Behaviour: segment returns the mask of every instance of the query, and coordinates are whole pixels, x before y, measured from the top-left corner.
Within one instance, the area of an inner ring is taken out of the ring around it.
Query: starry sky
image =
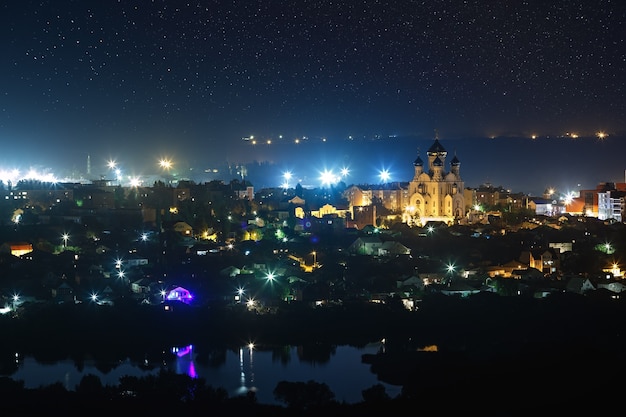
[[[164,155],[186,166],[207,167],[226,159],[243,163],[268,157],[240,138],[253,136],[262,140],[325,139],[331,144],[351,138],[414,137],[415,143],[403,151],[409,171],[419,149],[425,150],[437,130],[441,140],[457,141],[448,148],[465,148],[469,178],[505,184],[514,180],[470,164],[475,155],[503,156],[520,142],[503,140],[485,145],[479,138],[531,137],[557,138],[572,133],[592,137],[600,130],[609,134],[601,152],[615,155],[625,150],[626,115],[626,3],[620,0],[486,1],[439,0],[435,1],[367,1],[267,0],[257,1],[7,0],[0,4],[0,24],[2,63],[0,77],[0,138],[5,146],[0,159],[1,164],[25,163],[83,169],[88,154],[94,171],[103,169],[106,160],[115,159],[138,171],[151,169]],[[353,164],[372,162],[369,147],[360,142],[347,151]],[[311,160],[311,154],[292,149],[280,158]],[[542,151],[531,145],[521,147],[536,157]]]

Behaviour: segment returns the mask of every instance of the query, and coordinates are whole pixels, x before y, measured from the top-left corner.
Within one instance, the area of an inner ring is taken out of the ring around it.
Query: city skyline
[[[374,182],[373,173],[388,166],[397,170],[396,180],[410,180],[412,159],[438,131],[450,153],[458,149],[467,185],[489,182],[522,191],[559,183],[616,180],[624,168],[610,165],[626,132],[623,67],[626,60],[623,24],[626,20],[626,8],[622,3],[605,0],[590,4],[584,1],[497,3],[440,1],[364,2],[253,2],[244,7],[234,3],[174,4],[170,2],[60,1],[27,1],[3,3],[0,29],[5,66],[0,81],[0,138],[8,145],[0,158],[0,166],[40,166],[84,172],[88,154],[94,175],[104,174],[105,160],[118,160],[142,174],[166,157],[196,169],[206,169],[225,160],[234,165],[266,160],[278,166],[305,165],[291,153],[282,158],[244,144],[241,138],[253,136],[265,141],[325,138],[352,162],[355,182]],[[546,177],[521,183],[518,173],[496,172],[492,162],[511,154],[534,159]],[[365,140],[373,138],[413,137],[417,140],[388,161],[360,142],[346,151],[350,138]],[[553,158],[516,139],[535,136],[552,140],[570,139],[566,158]],[[320,167],[304,154],[312,178],[323,164],[337,164],[328,149],[316,154]],[[609,134],[595,159],[582,138],[594,138],[599,131]],[[576,172],[567,164],[580,146],[587,158]],[[597,173],[598,177],[573,179],[578,173]],[[484,145],[487,138],[495,138],[497,144]]]
[[[105,178],[114,184],[150,186],[156,181],[169,181],[190,180],[197,183],[219,180],[228,182],[234,179],[247,180],[258,190],[264,188],[293,188],[297,183],[306,188],[324,187],[341,180],[346,185],[379,185],[383,183],[408,182],[414,177],[414,161],[418,157],[424,160],[434,138],[393,137],[387,138],[346,140],[337,142],[315,138],[305,138],[296,142],[286,140],[268,143],[241,141],[238,148],[229,156],[222,155],[211,163],[195,165],[189,160],[166,155],[157,160],[149,156],[138,167],[123,158],[88,154],[58,171],[51,168],[36,170],[24,169],[18,170],[0,166],[0,181],[15,183],[20,179],[35,178],[45,181],[89,182]],[[617,183],[626,182],[626,173],[622,159],[626,138],[609,136],[580,137],[574,136],[525,138],[474,138],[471,142],[458,139],[439,139],[449,156],[443,169],[449,171],[451,157],[456,156],[460,162],[460,174],[467,188],[478,188],[484,185],[505,188],[511,192],[539,196],[550,188],[563,196],[582,190],[595,189],[598,184],[609,182]],[[368,148],[369,156],[351,153],[355,148]],[[593,165],[598,158],[603,162],[598,166]],[[552,165],[557,165],[561,168],[555,171]],[[229,158],[237,154],[240,158]]]

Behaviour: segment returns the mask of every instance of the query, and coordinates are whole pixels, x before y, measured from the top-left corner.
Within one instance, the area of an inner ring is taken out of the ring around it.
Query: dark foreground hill
[[[148,415],[240,415],[245,412],[261,415],[397,415],[407,412],[411,415],[431,415],[442,412],[481,411],[483,415],[521,415],[540,410],[568,411],[589,408],[597,411],[608,405],[607,399],[621,395],[619,386],[611,383],[626,372],[624,332],[624,302],[564,294],[543,300],[480,295],[466,300],[431,296],[422,302],[419,311],[409,312],[396,305],[353,304],[320,308],[312,308],[295,304],[281,306],[275,314],[258,315],[247,311],[218,308],[179,308],[169,312],[151,306],[48,306],[26,310],[17,318],[1,317],[0,330],[4,336],[0,352],[5,359],[17,351],[46,361],[88,355],[104,362],[129,355],[129,349],[139,357],[159,347],[193,343],[202,346],[237,346],[247,339],[268,345],[300,344],[335,345],[362,345],[375,340],[385,340],[385,352],[364,359],[380,380],[403,386],[402,394],[390,399],[380,387],[375,386],[363,393],[363,403],[339,404],[327,386],[310,381],[276,386],[275,397],[286,406],[257,404],[255,396],[230,398],[218,387],[206,387],[203,381],[169,373],[143,378],[128,378],[118,387],[105,387],[92,377],[82,381],[76,391],[67,391],[60,385],[30,391],[8,377],[1,379],[6,415],[76,414],[95,409],[105,412],[135,412]],[[11,374],[11,365],[8,361],[0,368],[4,374]]]

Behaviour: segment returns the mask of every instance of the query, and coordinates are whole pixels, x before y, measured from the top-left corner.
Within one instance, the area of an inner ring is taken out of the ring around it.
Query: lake
[[[16,353],[17,370],[10,375],[12,379],[24,382],[25,388],[36,388],[61,382],[67,390],[73,390],[84,375],[92,374],[99,377],[103,385],[118,385],[120,377],[127,375],[139,377],[157,373],[162,369],[173,370],[178,373],[204,379],[207,385],[224,388],[231,397],[245,394],[249,391],[254,391],[260,403],[277,404],[273,396],[273,390],[279,381],[299,382],[314,381],[327,384],[339,402],[355,403],[362,401],[362,391],[376,384],[382,384],[389,396],[394,397],[400,393],[401,387],[381,382],[370,370],[370,366],[361,360],[362,354],[374,354],[381,349],[382,343],[372,343],[363,347],[345,346],[327,346],[320,349],[300,346],[286,346],[267,348],[244,344],[237,349],[206,351],[193,345],[167,348],[161,358],[146,358],[143,364],[126,359],[105,367],[87,359],[79,364],[70,359],[56,361],[52,363],[41,363],[30,356],[22,357]]]

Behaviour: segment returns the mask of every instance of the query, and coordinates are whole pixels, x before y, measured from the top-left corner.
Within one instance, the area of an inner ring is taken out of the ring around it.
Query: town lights
[[[287,189],[289,188],[289,183],[293,176],[291,172],[287,171],[283,173],[283,177],[284,181],[282,185],[282,188]]]
[[[245,292],[244,288],[240,287],[238,287],[236,291],[236,295],[234,296],[234,300],[237,304],[241,303],[242,299]]]
[[[387,183],[390,178],[390,174],[388,170],[384,169],[379,172],[379,177],[381,181],[381,182],[385,183],[386,181]]]
[[[337,177],[332,170],[329,170],[325,169],[320,175],[320,180],[322,184],[322,185],[326,185],[326,186],[334,184],[338,182],[338,178]]]
[[[69,235],[67,233],[63,233],[61,237],[63,241],[64,248],[68,247],[67,246],[67,243],[69,239]]]
[[[164,169],[167,170],[171,169],[172,165],[172,164],[171,160],[167,159],[161,159],[159,162],[159,166]]]

